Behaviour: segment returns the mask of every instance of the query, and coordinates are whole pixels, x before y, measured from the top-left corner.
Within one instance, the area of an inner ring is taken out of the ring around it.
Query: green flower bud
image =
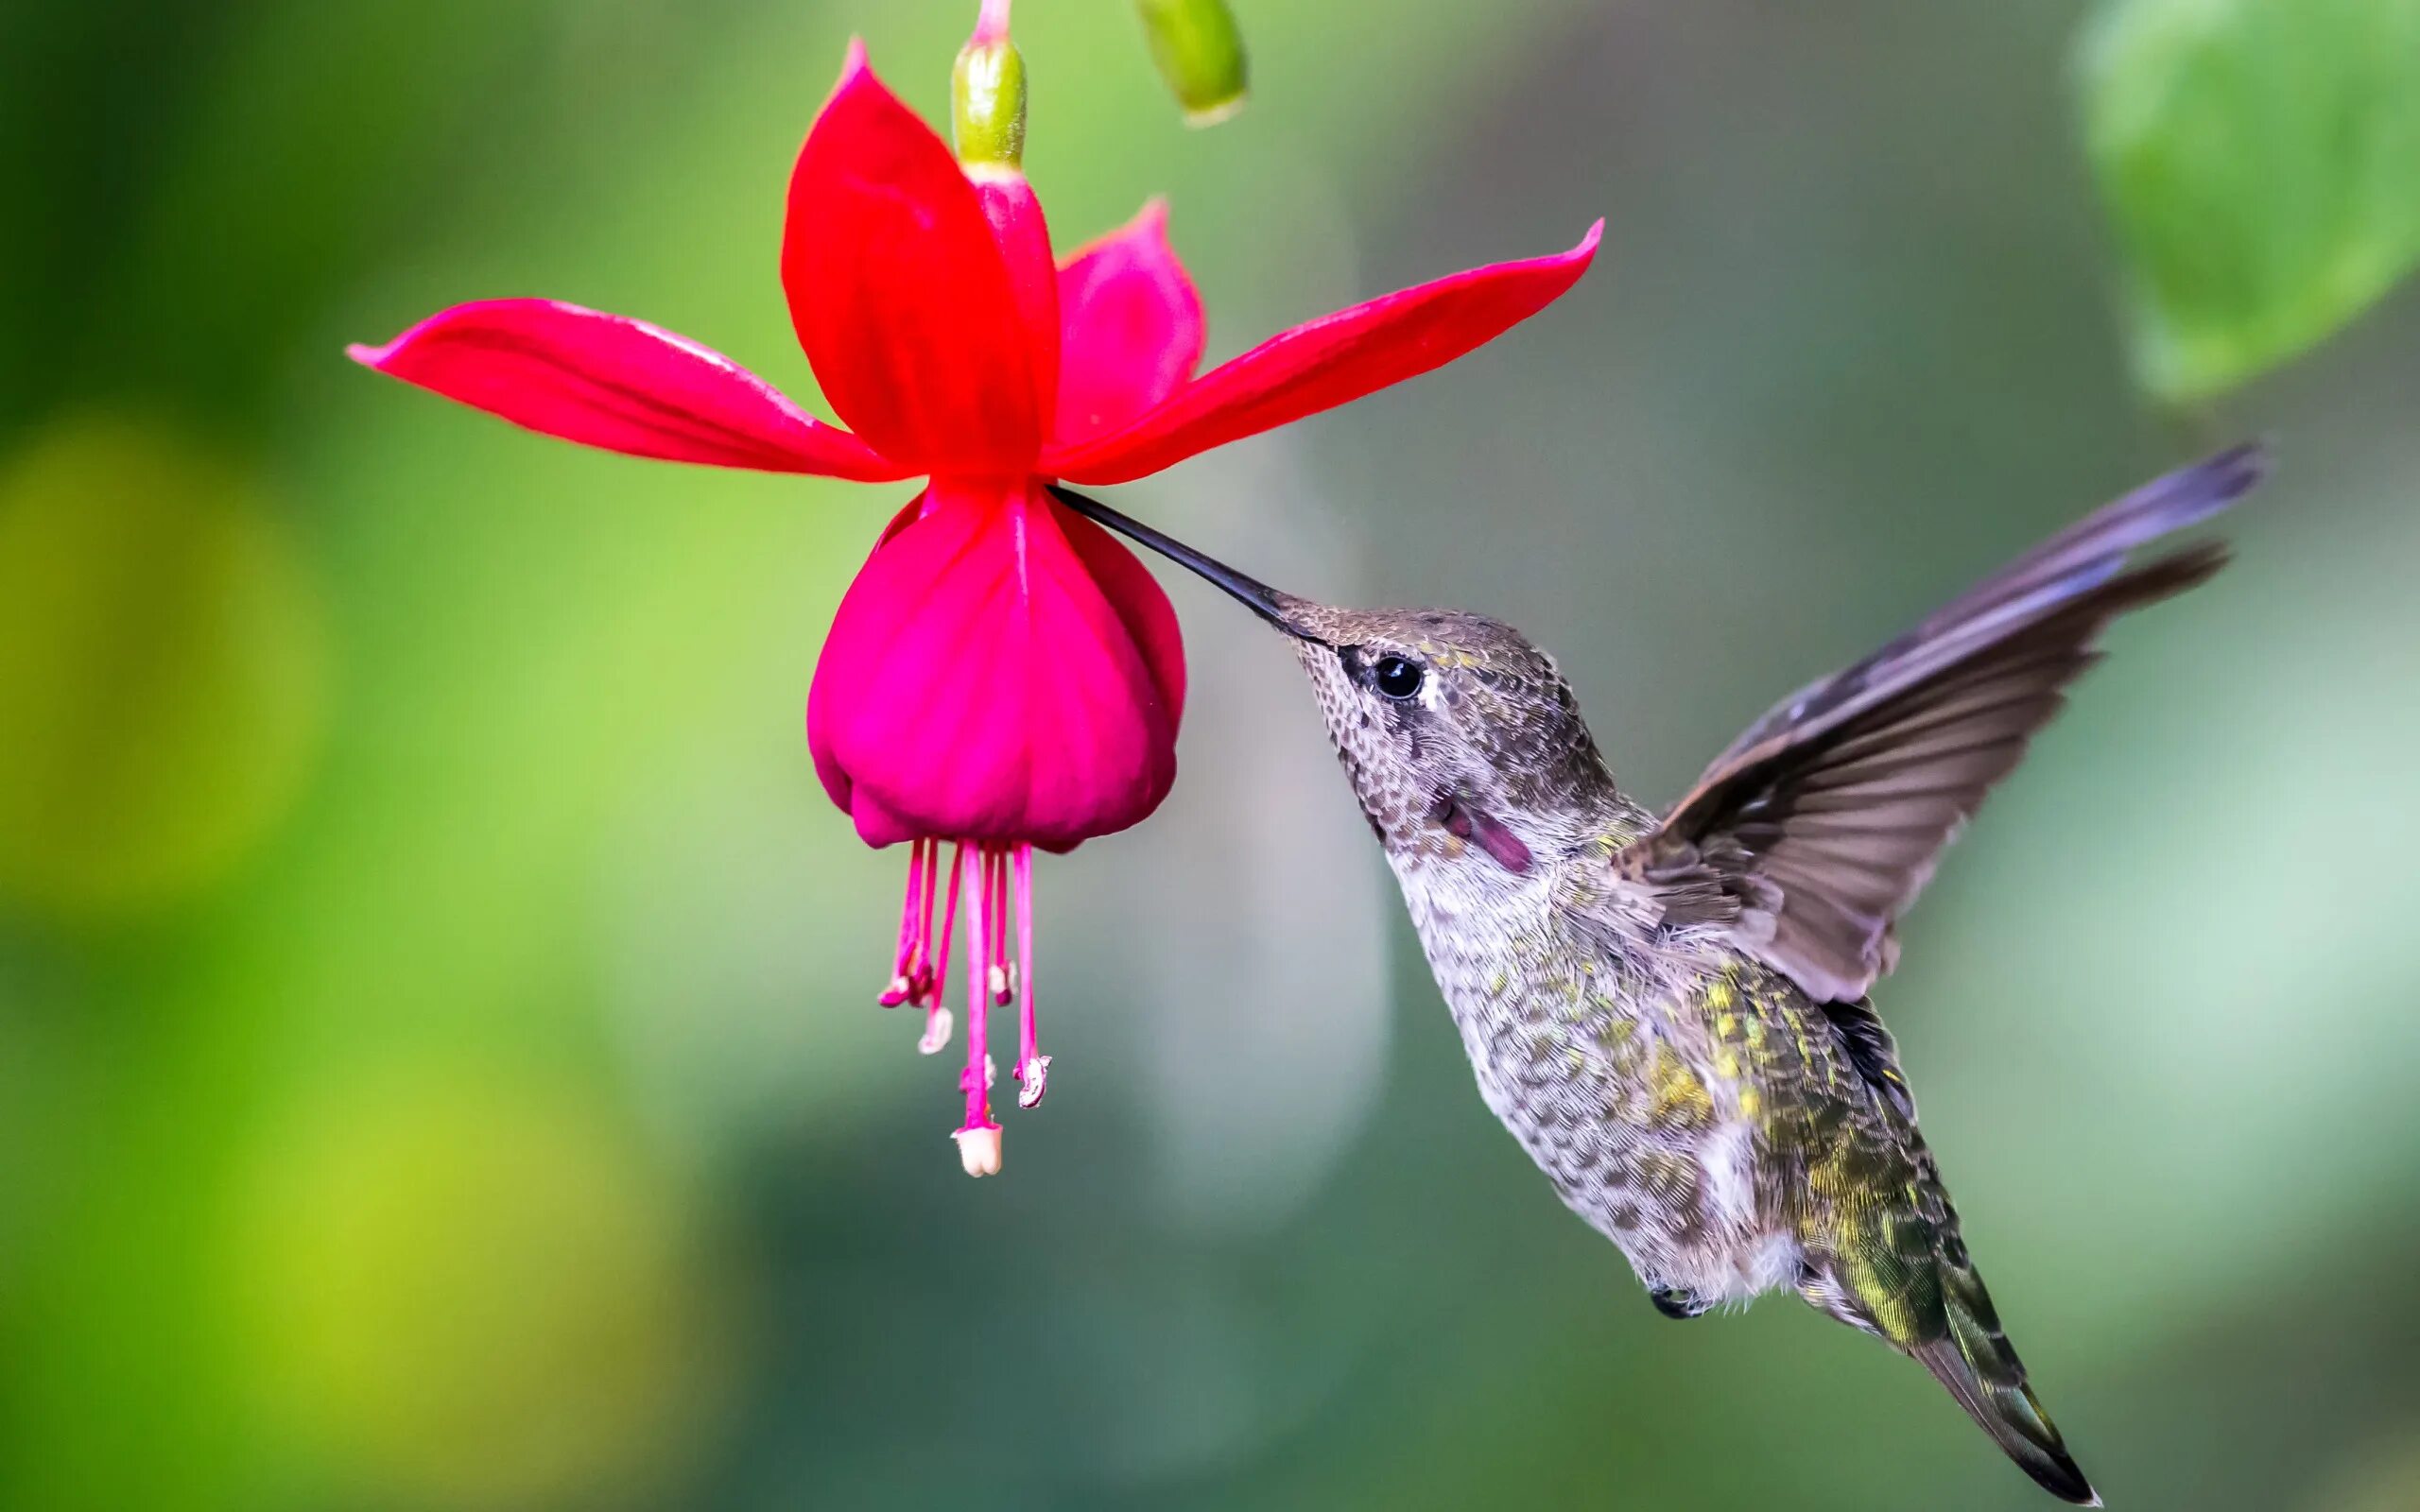
[[[992,40],[972,40],[959,51],[953,73],[953,133],[957,154],[962,164],[1017,167],[1021,161],[1027,116],[1027,89],[1022,57],[1004,33]]]
[[[1238,28],[1225,0],[1136,0],[1157,67],[1184,110],[1188,124],[1201,128],[1225,120],[1244,106],[1248,85],[1245,55]]]

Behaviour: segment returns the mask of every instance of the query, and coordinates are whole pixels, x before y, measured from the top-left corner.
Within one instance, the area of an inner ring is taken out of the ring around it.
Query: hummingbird
[[[2025,1473],[2067,1503],[2101,1504],[2030,1384],[1964,1241],[1895,1048],[1868,994],[1897,961],[1896,925],[1956,833],[2060,707],[2115,618],[2206,582],[2228,559],[2224,543],[2204,541],[2130,565],[2137,547],[2217,514],[2259,481],[2266,454],[2242,445],[2152,482],[2054,536],[1861,661],[1809,684],[1754,721],[1660,815],[1618,787],[1555,661],[1505,623],[1437,609],[1345,610],[1278,592],[1090,497],[1054,487],[1061,503],[1200,574],[1284,634],[1311,684],[1336,752],[1397,881],[1485,1100],[1574,1211],[1621,1249],[1659,1312],[1683,1320],[1781,1288],[1922,1364]]]

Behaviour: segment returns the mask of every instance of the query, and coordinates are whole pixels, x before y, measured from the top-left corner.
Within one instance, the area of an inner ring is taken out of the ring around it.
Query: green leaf
[[[2302,353],[2377,302],[2420,258],[2420,0],[2112,0],[2085,34],[2081,57],[2085,145],[2125,256],[2135,366],[2146,387],[2171,402],[2207,398]]]

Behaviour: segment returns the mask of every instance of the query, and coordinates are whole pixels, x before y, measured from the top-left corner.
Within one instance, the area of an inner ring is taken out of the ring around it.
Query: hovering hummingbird
[[[1968,1253],[1888,1034],[1867,995],[1897,959],[1894,927],[1956,833],[2050,717],[2114,618],[2206,581],[2227,559],[2223,544],[2197,543],[2129,569],[2134,548],[2222,510],[2260,479],[2266,455],[2244,445],[2151,483],[2052,538],[1864,660],[1795,694],[1755,722],[1660,816],[1616,786],[1554,661],[1503,623],[1451,610],[1340,610],[1275,591],[1090,498],[1054,489],[1062,503],[1202,575],[1287,635],[1316,693],[1333,745],[1395,875],[1488,1103],[1576,1212],[1622,1249],[1660,1312],[1680,1319],[1781,1287],[1922,1363],[2028,1475],[2067,1503],[2100,1504],[2035,1396]]]

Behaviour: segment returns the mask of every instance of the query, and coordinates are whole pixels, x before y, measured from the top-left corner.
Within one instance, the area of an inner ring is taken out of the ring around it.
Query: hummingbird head
[[[1480,878],[1527,876],[1538,861],[1605,835],[1623,807],[1568,686],[1552,659],[1510,626],[1474,613],[1436,609],[1350,610],[1327,606],[1270,588],[1093,500],[1054,488],[1066,506],[1168,557],[1219,587],[1286,636],[1311,682],[1335,748],[1371,825],[1392,855],[1468,867]]]

